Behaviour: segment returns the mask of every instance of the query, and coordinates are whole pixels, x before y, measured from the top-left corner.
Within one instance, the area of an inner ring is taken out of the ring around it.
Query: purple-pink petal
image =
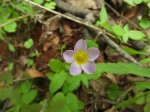
[[[85,50],[86,51],[87,50],[87,46],[86,42],[82,39],[80,39],[80,41],[79,39],[75,45],[74,49],[75,51],[80,50]]]
[[[94,72],[96,69],[96,64],[93,62],[87,62],[86,64],[81,66],[84,72],[88,74],[90,74],[94,73]]]
[[[99,49],[97,48],[88,48],[89,61],[94,61],[99,57],[100,53]]]
[[[76,64],[75,62],[72,62],[70,68],[70,74],[74,76],[79,75],[77,74],[81,74],[82,70],[81,66]]]
[[[68,50],[64,52],[63,55],[64,60],[68,63],[74,62],[72,61],[74,60],[73,56],[75,53],[76,52],[72,50]]]

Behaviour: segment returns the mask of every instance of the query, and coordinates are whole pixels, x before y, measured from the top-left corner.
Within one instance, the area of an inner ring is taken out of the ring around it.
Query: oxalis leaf
[[[108,18],[107,12],[105,6],[106,5],[103,5],[100,12],[100,23],[103,24],[107,22],[107,18]]]
[[[63,93],[65,93],[65,94],[69,92],[72,92],[77,89],[80,85],[81,79],[81,75],[77,75],[79,76],[73,77],[69,76],[66,81],[66,82],[63,87]]]
[[[135,30],[130,30],[127,34],[129,38],[133,39],[134,40],[140,40],[144,38],[145,36],[145,34],[143,32]]]
[[[128,100],[122,102],[115,106],[117,107],[115,107],[116,109],[127,106],[132,104],[136,101],[145,94],[143,93],[144,94],[139,94],[132,98],[131,98]]]
[[[8,32],[8,33],[12,33],[16,31],[17,25],[17,23],[15,22],[11,22],[13,23],[7,24],[8,25],[4,26],[4,30]]]
[[[64,69],[64,65],[63,64],[60,60],[56,59],[51,59],[49,62],[49,66],[52,71],[57,73],[58,72],[62,71]]]
[[[124,63],[121,62],[117,63],[101,63],[97,64],[97,69],[101,70],[102,72],[111,73],[117,74],[120,75],[129,74],[133,74],[139,76],[146,77],[150,77],[150,69],[148,68],[141,67],[138,65],[131,63]]]
[[[28,49],[32,47],[34,43],[32,39],[30,37],[26,42],[25,40],[24,46],[27,50]]]
[[[53,94],[54,93],[62,87],[66,79],[67,75],[67,73],[63,71],[54,75],[51,81],[52,81],[50,84],[50,90]]]

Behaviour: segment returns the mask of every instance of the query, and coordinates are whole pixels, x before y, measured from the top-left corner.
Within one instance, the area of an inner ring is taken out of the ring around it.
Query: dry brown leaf
[[[54,31],[58,29],[60,25],[58,19],[56,18],[54,19],[52,19],[49,24],[49,31]]]
[[[63,25],[63,31],[64,29],[63,34],[64,36],[68,36],[71,37],[72,35],[72,31],[69,25],[65,23]]]
[[[43,47],[43,50],[46,51],[50,48],[52,44],[50,43],[52,42],[46,42]]]
[[[27,68],[29,69],[26,69],[26,71],[30,76],[32,78],[40,77],[44,77],[44,74],[41,72],[40,72],[37,70],[31,68]]]
[[[65,0],[66,2],[74,6],[76,6],[82,8],[96,9],[97,9],[96,1],[94,0]]]
[[[5,86],[5,83],[4,82],[0,82],[0,88]]]
[[[60,39],[57,35],[52,41],[53,44],[58,45],[59,41],[60,43]]]
[[[132,8],[127,12],[126,12],[124,16],[128,19],[130,19],[136,16],[138,12],[139,7],[137,6],[136,6]]]
[[[116,84],[117,82],[117,81],[114,75],[112,74],[105,74],[105,78],[106,77],[112,81],[112,82]]]

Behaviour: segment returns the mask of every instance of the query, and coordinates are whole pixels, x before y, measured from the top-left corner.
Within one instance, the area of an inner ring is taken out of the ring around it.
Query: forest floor
[[[133,7],[121,0],[73,0],[55,0],[56,4],[56,8],[52,10],[47,9],[41,5],[36,4],[33,2],[25,0],[26,4],[33,6],[33,9],[39,11],[32,17],[27,14],[26,20],[17,19],[17,29],[13,32],[7,32],[7,28],[3,28],[3,23],[0,23],[0,28],[4,30],[6,29],[4,36],[0,41],[0,76],[4,76],[7,71],[11,71],[11,74],[13,74],[13,80],[11,84],[15,88],[20,84],[26,80],[30,80],[32,83],[32,87],[38,91],[38,98],[31,102],[39,102],[47,98],[47,94],[49,91],[49,83],[51,83],[46,74],[52,71],[48,65],[49,65],[51,59],[58,59],[64,63],[64,60],[62,55],[65,50],[73,50],[76,43],[79,39],[89,40],[93,40],[97,44],[100,51],[100,56],[96,59],[96,63],[108,63],[106,62],[116,63],[120,62],[125,63],[134,63],[141,66],[148,68],[150,60],[149,57],[150,53],[149,50],[149,39],[133,39],[131,38],[126,40],[122,39],[122,34],[120,34],[120,28],[109,29],[107,25],[96,27],[98,26],[94,24],[99,21],[99,18],[104,18],[99,16],[100,12],[102,8],[102,4],[104,4],[107,11],[107,21],[110,25],[108,26],[119,25],[122,29],[127,23],[131,30],[139,31],[146,36],[150,34],[150,27],[145,28],[141,28],[142,25],[138,25],[141,18],[145,18],[149,20],[148,11],[149,10],[146,3],[136,4]],[[136,82],[147,82],[149,85],[150,79],[148,78],[132,75],[133,74],[118,75],[111,73],[103,72],[99,78],[89,80],[89,86],[88,88],[81,84],[78,89],[74,90],[73,92],[77,97],[80,101],[84,102],[84,108],[80,111],[85,112],[148,112],[147,109],[150,102],[145,97],[146,101],[143,99],[139,99],[139,101],[133,99],[137,95],[134,89]],[[0,96],[0,112],[20,112],[18,111],[7,111],[13,106],[6,98],[4,102]],[[6,86],[5,81],[7,80],[4,78],[0,80],[0,89]],[[124,101],[128,101],[121,105],[117,110],[115,106]],[[139,92],[149,91],[150,87],[145,88]],[[141,59],[147,59],[147,61],[142,61],[144,63],[139,63]],[[30,78],[25,78],[26,74],[28,74]],[[5,5],[10,3],[11,1],[8,0]],[[143,25],[150,24],[150,20],[145,24]],[[3,93],[0,90],[0,95]],[[105,13],[103,16],[105,17]]]

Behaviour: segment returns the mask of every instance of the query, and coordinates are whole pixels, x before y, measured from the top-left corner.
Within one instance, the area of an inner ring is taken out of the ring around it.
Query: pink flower
[[[92,74],[96,69],[96,64],[93,62],[99,57],[100,53],[99,49],[95,48],[91,47],[93,48],[87,48],[87,46],[86,42],[82,39],[80,39],[80,41],[79,39],[75,45],[74,50],[68,50],[63,53],[63,57],[64,59],[67,63],[71,63],[70,70],[70,74],[75,76],[76,75],[81,74],[82,70],[86,73],[88,74]]]

